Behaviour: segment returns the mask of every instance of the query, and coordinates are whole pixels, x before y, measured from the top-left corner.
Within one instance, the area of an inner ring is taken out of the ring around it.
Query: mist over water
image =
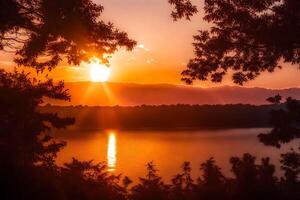
[[[121,173],[135,180],[139,177],[145,175],[145,163],[153,161],[159,170],[159,174],[167,181],[171,179],[171,177],[180,172],[180,167],[184,161],[190,161],[192,168],[192,175],[196,177],[199,173],[200,164],[211,157],[214,157],[217,163],[225,174],[231,176],[229,161],[230,157],[235,156],[241,156],[245,153],[250,153],[257,157],[257,163],[263,157],[270,156],[272,163],[276,164],[277,172],[281,175],[279,159],[280,159],[280,152],[285,152],[297,143],[295,142],[288,146],[284,146],[280,149],[265,146],[258,141],[257,134],[267,131],[269,129],[260,129],[255,128],[251,129],[238,129],[216,130],[186,131],[108,131],[78,132],[56,133],[56,139],[67,141],[67,146],[60,152],[57,161],[59,165],[69,161],[74,157],[83,160],[92,160],[95,162],[106,162],[109,172],[117,174]]]

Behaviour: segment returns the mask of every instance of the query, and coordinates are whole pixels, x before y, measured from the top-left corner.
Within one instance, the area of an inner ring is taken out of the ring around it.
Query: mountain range
[[[46,101],[51,104],[60,105],[77,105],[100,106],[113,106],[117,105],[122,106],[134,106],[146,104],[148,105],[193,104],[250,104],[257,105],[266,104],[266,98],[279,94],[285,97],[292,97],[300,100],[300,88],[277,89],[257,88],[258,87],[252,88],[233,86],[224,86],[208,88],[203,88],[195,86],[164,84],[147,84],[125,83],[115,83],[73,82],[67,82],[65,85],[72,97],[71,102],[49,101],[51,100]]]

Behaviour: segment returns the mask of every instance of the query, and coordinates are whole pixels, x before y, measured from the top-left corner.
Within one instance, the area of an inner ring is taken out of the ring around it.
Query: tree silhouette
[[[19,71],[7,72],[0,70],[0,169],[1,183],[6,183],[0,190],[3,199],[66,199],[70,198],[85,199],[122,199],[117,196],[122,193],[116,192],[119,188],[106,179],[101,179],[102,171],[96,166],[75,160],[63,170],[54,163],[57,153],[65,146],[65,142],[53,141],[52,134],[52,128],[63,128],[75,122],[73,118],[62,118],[57,114],[53,113],[41,112],[38,106],[43,105],[45,98],[61,100],[70,100],[68,93],[64,88],[63,82],[54,83],[50,78],[43,82],[33,78],[28,74]],[[99,58],[103,63],[107,62],[107,57],[121,47],[132,49],[136,42],[128,38],[127,34],[114,27],[112,23],[106,23],[100,19],[103,7],[94,3],[90,0],[0,0],[0,50],[15,53],[15,63],[20,66],[32,67],[38,72],[54,69],[59,63],[66,61],[70,64],[78,65],[82,61],[87,61],[94,56]],[[74,197],[75,191],[69,188],[60,189],[56,186],[68,180],[66,176],[60,177],[68,170],[72,172],[73,180],[85,180],[78,183],[77,188],[84,187],[78,191],[79,197]],[[89,177],[86,182],[87,174],[76,174],[79,165],[84,172],[92,169],[94,176],[98,171],[97,179]],[[102,183],[107,183],[103,190],[97,190]],[[68,196],[71,192],[74,196]],[[88,186],[89,191],[85,190]]]
[[[275,170],[275,166],[272,164],[270,164],[270,158],[263,158],[260,165],[255,163],[256,158],[249,154],[244,154],[242,158],[236,157],[231,157],[230,161],[232,165],[232,171],[235,177],[234,188],[235,191],[233,195],[238,199],[267,199],[265,198],[272,199],[277,199],[279,196],[278,191],[276,187],[277,181],[276,177],[274,176]]]
[[[6,183],[0,189],[3,199],[17,199],[22,198],[27,199],[38,199],[40,198],[45,199],[41,193],[49,193],[48,198],[57,198],[57,193],[54,186],[50,187],[51,184],[55,185],[55,176],[49,175],[57,171],[55,160],[58,152],[65,146],[65,142],[56,141],[52,138],[50,129],[55,128],[63,128],[73,123],[75,119],[69,118],[62,118],[54,113],[40,112],[37,106],[43,103],[43,98],[52,98],[60,100],[69,100],[70,98],[63,86],[62,82],[55,84],[50,80],[42,82],[29,78],[28,74],[20,72],[6,72],[0,69],[0,163],[1,161],[0,170],[1,183]],[[30,188],[28,183],[31,183]]]
[[[126,33],[118,30],[110,23],[106,23],[99,19],[103,9],[102,5],[98,5],[89,0],[69,0],[65,1],[55,0],[0,0],[0,50],[7,51],[14,50],[16,56],[14,61],[19,65],[33,67],[39,72],[45,69],[51,69],[58,65],[61,61],[67,60],[69,64],[73,64],[78,65],[81,61],[85,61],[94,56],[102,58],[102,62],[106,62],[105,54],[111,54],[120,47],[133,48],[135,41],[129,39]],[[56,154],[64,145],[64,143],[50,143],[52,138],[48,135],[41,136],[47,130],[51,128],[61,128],[73,122],[73,120],[59,118],[57,114],[49,113],[42,113],[38,111],[37,107],[42,104],[45,97],[63,100],[70,100],[70,97],[64,87],[63,81],[55,85],[50,79],[45,82],[40,82],[34,79],[29,78],[29,74],[21,73],[17,71],[10,73],[0,70],[1,121],[0,124],[2,141],[1,144],[15,153],[17,157],[11,156],[11,158],[18,162],[32,164],[42,161],[47,165],[53,165],[53,158]]]
[[[179,19],[184,18],[188,20],[190,20],[190,17],[194,15],[194,14],[198,12],[197,8],[196,6],[192,4],[190,0],[168,0],[168,1],[171,5],[175,6],[175,10],[173,11],[172,11],[171,15],[175,22],[176,21]]]
[[[62,82],[56,85],[55,86],[51,80],[44,82],[40,82],[33,80],[28,77],[28,74],[15,72],[10,73],[0,70],[0,121],[1,133],[0,138],[1,142],[0,145],[2,150],[1,153],[8,158],[3,160],[7,161],[12,159],[19,164],[25,166],[32,165],[33,163],[42,162],[49,165],[53,160],[60,148],[64,147],[64,143],[60,143],[52,142],[52,137],[45,132],[51,128],[63,128],[73,123],[75,119],[69,118],[60,118],[57,114],[49,113],[41,113],[36,107],[42,103],[43,103],[43,98],[47,97],[62,100],[69,100],[70,98],[63,86]]]
[[[198,183],[197,189],[198,191],[199,199],[225,199],[223,200],[229,199],[228,190],[229,181],[227,179],[222,173],[220,167],[215,164],[215,160],[211,157],[210,159],[203,163],[201,165],[200,169],[203,173],[201,178],[199,178]]]
[[[146,177],[144,178],[138,178],[140,179],[140,183],[134,186],[132,189],[131,199],[134,200],[150,200],[154,199],[161,200],[166,199],[167,195],[168,197],[167,187],[163,182],[161,177],[157,175],[157,170],[154,165],[152,161],[146,165],[147,171]]]
[[[295,139],[300,138],[300,105],[299,101],[291,98],[287,98],[283,108],[277,109],[273,109],[270,113],[270,120],[272,129],[269,133],[261,134],[258,136],[261,142],[262,142],[266,145],[274,146],[280,148],[282,144],[287,143]],[[272,103],[279,104],[281,101],[281,96],[279,95],[274,96],[267,99]]]
[[[188,199],[192,199],[196,198],[196,195],[194,191],[195,191],[196,185],[194,182],[194,181],[191,176],[191,169],[190,162],[184,162],[181,167],[182,171],[182,173],[176,175],[171,179],[172,184],[169,191],[170,193],[170,198],[172,199],[181,200]]]
[[[114,27],[112,23],[106,23],[100,19],[103,7],[94,3],[90,0],[29,0],[0,0],[0,6],[1,10],[0,15],[0,49],[17,52],[15,60],[18,65],[30,66],[35,68],[39,71],[46,69],[51,69],[58,65],[62,60],[66,60],[70,64],[78,65],[82,60],[87,61],[94,56],[99,58],[103,63],[107,62],[107,55],[113,53],[120,47],[125,47],[129,50],[133,48],[136,42],[128,38],[127,34]]]
[[[195,58],[191,59],[187,65],[187,69],[182,72],[183,80],[189,84],[196,80],[210,80],[214,82],[221,82],[224,76],[232,71],[234,72],[232,77],[234,82],[241,85],[247,81],[254,79],[263,72],[273,72],[276,68],[281,68],[280,62],[300,65],[300,42],[299,38],[300,32],[300,2],[293,0],[232,0],[228,1],[218,0],[205,0],[204,12],[205,10],[204,20],[212,24],[211,30],[201,30],[198,34],[194,36]],[[298,100],[287,98],[284,108],[271,111],[271,120],[272,130],[268,133],[260,134],[258,139],[266,145],[270,145],[280,148],[282,144],[287,143],[300,137],[300,109]],[[231,159],[233,166],[233,171],[236,176],[243,167],[242,163],[248,162],[248,177],[245,183],[249,184],[245,191],[239,190],[244,196],[238,198],[246,199],[256,194],[262,194],[258,191],[251,191],[252,184],[256,182],[262,184],[262,188],[267,189],[269,192],[274,190],[274,166],[270,165],[268,159],[262,160],[261,170],[264,170],[264,177],[258,182],[254,180],[251,182],[251,176],[255,177],[256,170],[254,164],[255,159],[249,155],[244,155],[243,162],[235,157]],[[282,155],[282,168],[285,172],[285,177],[283,185],[284,194],[290,199],[294,199],[298,196],[299,184],[299,152],[291,151]],[[172,13],[173,20],[185,17],[186,12],[188,15],[187,20],[195,13],[190,9],[193,5],[185,6],[184,0],[174,1],[169,3],[177,5]],[[282,99],[280,95],[266,99],[273,104],[280,104]],[[237,175],[238,186],[243,188],[244,182],[240,182]],[[281,198],[273,195],[272,199]]]
[[[194,36],[195,58],[191,59],[187,65],[187,69],[182,72],[183,80],[190,84],[196,79],[205,80],[209,79],[214,82],[221,82],[224,75],[231,71],[235,72],[232,77],[235,83],[240,84],[253,79],[265,71],[272,72],[277,68],[281,68],[280,62],[296,64],[299,65],[300,61],[300,41],[299,37],[300,33],[300,2],[295,0],[232,0],[228,1],[220,0],[205,0],[205,4],[204,8],[205,14],[203,19],[212,24],[210,30],[200,30],[198,34]],[[179,7],[172,16],[176,20],[186,15],[181,13],[194,13],[189,9],[180,9],[183,4],[187,1],[171,1],[171,3],[176,2]]]
[[[104,163],[93,164],[93,161],[80,161],[74,158],[73,158],[71,162],[64,165],[60,170],[60,178],[66,195],[66,199],[79,199],[77,200],[85,199],[89,199],[93,200],[100,199],[121,200],[125,199],[124,190],[119,184],[119,177],[112,175],[108,174]]]
[[[299,182],[300,174],[300,154],[292,149],[291,151],[284,154],[282,154],[282,158],[280,162],[281,162],[282,166],[281,167],[284,172],[284,177],[282,180],[282,186],[284,191],[291,199],[298,195],[299,198],[300,192],[299,190],[300,186],[300,180]]]

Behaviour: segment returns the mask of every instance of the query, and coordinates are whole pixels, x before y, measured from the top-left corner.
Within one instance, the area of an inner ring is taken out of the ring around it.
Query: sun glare
[[[111,74],[110,68],[100,63],[99,60],[95,59],[89,64],[90,68],[90,78],[92,82],[104,82],[108,81],[108,80],[110,76],[110,72]]]
[[[116,166],[117,159],[116,158],[117,153],[116,146],[116,136],[114,132],[110,132],[108,136],[108,140],[107,155],[107,163],[108,171],[114,171]]]

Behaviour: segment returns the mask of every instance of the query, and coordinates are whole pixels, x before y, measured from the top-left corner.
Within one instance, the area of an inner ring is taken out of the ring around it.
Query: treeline
[[[284,176],[280,178],[275,176],[275,166],[270,162],[269,158],[265,158],[258,164],[252,155],[246,154],[242,157],[232,157],[230,161],[232,168],[233,177],[230,178],[223,175],[221,169],[216,164],[213,158],[206,161],[200,165],[199,177],[196,179],[191,178],[191,168],[189,162],[183,163],[181,172],[173,176],[170,183],[166,184],[159,175],[158,171],[152,162],[146,164],[147,173],[136,182],[132,182],[128,177],[124,177],[120,175],[110,175],[107,171],[104,163],[94,164],[91,162],[83,162],[75,159],[61,167],[54,165],[50,165],[44,162],[27,168],[12,168],[12,166],[8,169],[10,173],[6,173],[5,165],[0,166],[1,178],[4,184],[0,187],[1,195],[1,199],[12,199],[75,200],[182,200],[279,200],[298,200],[300,196],[299,167],[300,155],[294,152],[290,152],[282,155],[282,168],[284,171]]]
[[[69,106],[67,107],[47,105],[40,108],[42,112],[51,113],[57,113],[62,117],[75,117],[76,119],[75,125],[72,126],[71,129],[85,130],[118,129],[155,129],[166,130],[189,129],[207,129],[232,128],[270,127],[269,114],[271,110],[280,107],[280,105],[263,105],[259,106],[249,105],[238,104],[234,105],[167,105],[155,106],[145,105],[133,107],[122,107],[118,106],[112,107],[99,107],[77,106]]]

